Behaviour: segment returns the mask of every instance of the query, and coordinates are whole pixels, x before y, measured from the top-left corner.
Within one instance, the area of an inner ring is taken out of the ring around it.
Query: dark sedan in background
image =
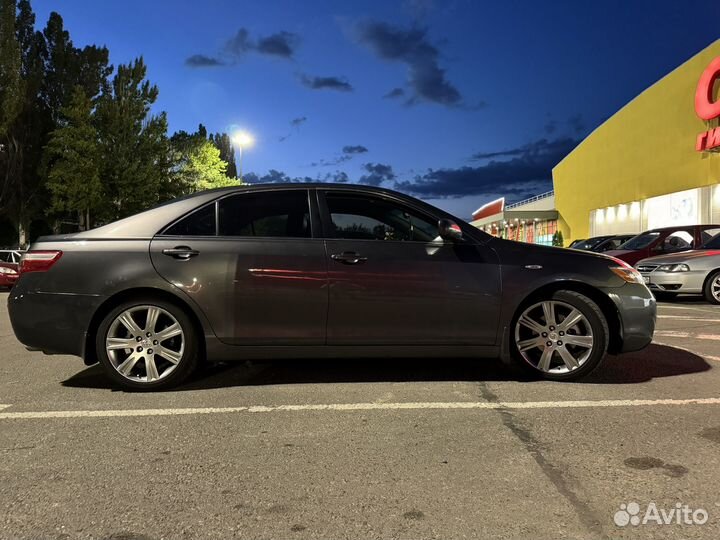
[[[620,235],[609,235],[593,237],[585,240],[580,240],[570,245],[573,249],[602,253],[611,250],[616,250],[623,244],[635,236],[635,234],[622,234]]]
[[[495,238],[421,201],[384,189],[352,185],[296,184],[243,186],[199,193],[87,232],[42,238],[22,257],[20,278],[9,297],[9,311],[15,334],[26,346],[47,352],[82,356],[88,365],[99,361],[112,379],[127,389],[154,389],[180,384],[200,361],[293,357],[499,357],[517,362],[535,374],[554,380],[575,380],[596,368],[608,351],[616,353],[641,349],[652,340],[656,302],[637,271],[619,260],[596,254],[520,243]]]

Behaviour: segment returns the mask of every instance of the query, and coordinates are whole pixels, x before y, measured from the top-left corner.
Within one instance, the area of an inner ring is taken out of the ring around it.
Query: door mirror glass
[[[458,224],[451,220],[447,219],[440,219],[438,223],[438,228],[439,236],[444,240],[453,241],[451,242],[461,241],[463,237],[461,228]]]

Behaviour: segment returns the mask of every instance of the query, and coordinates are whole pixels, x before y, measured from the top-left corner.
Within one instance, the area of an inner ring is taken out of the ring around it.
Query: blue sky
[[[155,110],[168,112],[170,130],[194,130],[201,122],[212,132],[242,128],[254,134],[257,144],[245,153],[244,172],[256,180],[334,179],[377,184],[422,197],[465,218],[482,203],[503,194],[513,201],[551,188],[550,168],[585,135],[651,84],[720,36],[720,3],[704,1],[486,2],[468,0],[302,1],[140,1],[109,2],[33,0],[38,26],[44,25],[51,10],[60,12],[76,46],[93,43],[109,47],[113,65],[144,56],[149,78],[161,91]]]

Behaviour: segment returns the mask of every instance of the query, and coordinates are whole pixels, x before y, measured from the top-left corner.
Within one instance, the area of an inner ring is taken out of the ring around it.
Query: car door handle
[[[163,249],[162,252],[163,254],[180,260],[187,260],[198,255],[199,255],[199,251],[193,249],[187,246],[177,246],[173,248]]]
[[[359,254],[355,252],[344,252],[339,254],[332,254],[331,257],[334,261],[339,262],[345,264],[356,264],[365,262],[368,257],[364,257]]]

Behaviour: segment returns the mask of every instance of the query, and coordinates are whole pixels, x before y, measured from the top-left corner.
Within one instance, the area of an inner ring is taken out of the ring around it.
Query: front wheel
[[[157,390],[178,385],[188,377],[196,367],[198,359],[198,337],[191,320],[183,310],[171,303],[154,299],[142,299],[123,303],[109,312],[99,326],[96,336],[96,351],[101,364],[110,378],[124,388],[131,390]]]
[[[549,380],[566,381],[575,380],[588,374],[598,366],[606,354],[609,338],[609,329],[604,315],[596,303],[586,296],[573,291],[557,291],[544,298],[539,298],[523,306],[514,320],[513,331],[512,351],[519,363],[535,374]]]
[[[713,304],[720,304],[720,270],[713,273],[707,280],[705,284],[704,291],[704,296],[707,301]]]

